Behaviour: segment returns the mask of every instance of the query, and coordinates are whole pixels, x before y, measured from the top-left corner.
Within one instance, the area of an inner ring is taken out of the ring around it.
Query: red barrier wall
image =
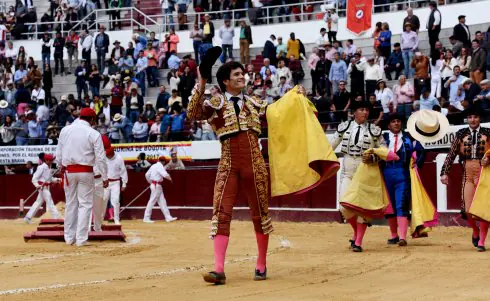
[[[171,208],[172,214],[180,218],[199,219],[209,219],[211,214],[212,201],[216,171],[215,167],[196,170],[170,171],[174,183],[164,182],[164,191],[168,204]],[[340,216],[335,210],[336,206],[336,178],[331,178],[311,191],[301,195],[273,198],[270,202],[270,206],[283,209],[281,211],[272,211],[274,217],[284,220],[291,220],[312,221],[339,220]],[[0,177],[0,218],[14,218],[18,216],[19,200],[28,196],[34,190],[30,175],[12,175]],[[459,165],[455,164],[451,173],[448,189],[448,209],[460,209],[461,169]],[[129,184],[126,191],[122,193],[122,207],[127,204],[143,190],[148,185],[143,173],[129,171]],[[421,173],[422,180],[430,196],[436,206],[437,189],[436,164],[432,162],[426,162]],[[122,217],[127,218],[142,218],[143,212],[149,197],[149,190],[132,204],[131,208],[123,212]],[[51,189],[55,202],[64,200],[64,193],[60,185],[54,185]],[[247,200],[243,191],[239,191],[236,207],[248,207]],[[248,210],[235,210],[234,215],[239,218],[248,218]],[[320,209],[314,212],[306,210],[286,210],[282,208]],[[162,218],[161,212],[154,210],[154,218]],[[25,205],[29,206],[36,200],[34,195]]]

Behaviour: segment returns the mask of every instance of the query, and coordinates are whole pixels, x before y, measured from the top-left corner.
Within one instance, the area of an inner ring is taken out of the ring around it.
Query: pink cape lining
[[[305,193],[313,189],[318,186],[323,182],[336,174],[340,168],[340,163],[336,161],[320,160],[316,160],[309,163],[309,167],[314,170],[320,175],[320,179],[318,181],[311,185],[298,191],[287,194],[275,196],[276,197],[280,197],[293,195],[297,195]]]

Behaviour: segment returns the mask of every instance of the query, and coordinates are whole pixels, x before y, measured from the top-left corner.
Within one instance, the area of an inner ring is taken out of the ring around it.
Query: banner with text
[[[128,163],[136,161],[139,154],[145,152],[147,161],[156,162],[159,156],[164,156],[168,159],[170,159],[172,149],[176,148],[178,158],[184,161],[188,161],[192,160],[191,153],[192,142],[178,142],[174,143],[170,142],[168,143],[145,143],[123,144],[115,144],[113,145],[115,152],[121,156]],[[24,164],[30,161],[37,165],[38,162],[38,156],[40,152],[55,154],[57,146],[55,145],[46,145],[44,146],[10,146],[0,147],[0,165]]]

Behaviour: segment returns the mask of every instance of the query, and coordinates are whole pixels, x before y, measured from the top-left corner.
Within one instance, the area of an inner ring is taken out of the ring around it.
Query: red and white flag
[[[347,3],[347,29],[355,34],[359,35],[364,32],[371,28],[372,14],[373,4],[373,0],[348,0]]]

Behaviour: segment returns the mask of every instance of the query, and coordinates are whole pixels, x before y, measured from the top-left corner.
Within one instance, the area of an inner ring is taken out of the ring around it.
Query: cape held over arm
[[[267,107],[269,161],[271,184],[271,197],[293,194],[300,194],[312,189],[327,179],[335,175],[340,167],[338,160],[315,114],[316,108],[306,97],[297,91],[297,86],[276,102]]]

